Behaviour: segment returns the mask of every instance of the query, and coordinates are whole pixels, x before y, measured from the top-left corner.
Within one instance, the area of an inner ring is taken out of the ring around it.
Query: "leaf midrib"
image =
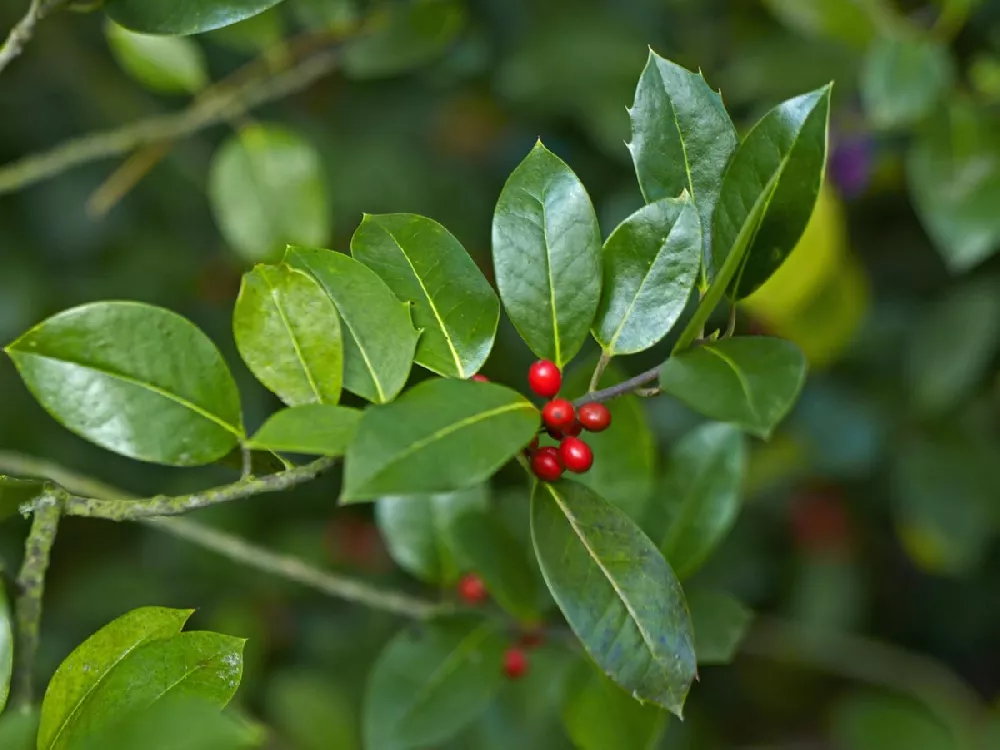
[[[670,107],[672,119],[678,135],[678,141],[680,145],[683,158],[688,187],[692,202],[697,204],[693,183],[693,179],[685,139],[680,127],[676,106],[665,81],[658,60],[654,60],[654,64],[658,78]]]
[[[674,520],[661,547],[665,555],[669,559],[668,551],[672,551],[685,527],[690,521],[695,505],[694,501],[705,479],[709,477],[716,460],[717,452],[714,450],[701,454],[710,458],[699,467],[682,500],[681,507]]]
[[[710,353],[723,361],[733,372],[738,381],[743,392],[752,418],[755,424],[760,424],[761,419],[756,407],[749,383],[744,374],[735,361],[713,346],[706,346],[701,349]]]
[[[316,382],[305,358],[291,324],[281,303],[277,288],[273,286],[266,274],[261,275],[268,288],[276,311],[288,335],[300,367],[317,402],[322,403],[324,400],[320,393]]]

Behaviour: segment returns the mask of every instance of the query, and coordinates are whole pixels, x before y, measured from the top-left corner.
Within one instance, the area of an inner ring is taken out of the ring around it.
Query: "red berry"
[[[537,434],[529,444],[526,448],[525,451],[530,454],[538,450],[539,446],[539,438]]]
[[[486,383],[490,382],[490,379],[484,375],[480,374],[476,374],[471,376],[471,380],[477,382]]]
[[[571,429],[575,421],[576,417],[574,407],[569,401],[562,399],[554,399],[548,403],[543,407],[542,414],[543,421],[547,428],[562,434]]]
[[[526,649],[531,649],[539,647],[545,641],[545,635],[544,630],[540,627],[536,626],[524,631],[521,635],[517,644]]]
[[[560,443],[559,454],[565,468],[576,473],[583,473],[589,470],[593,463],[593,454],[591,449],[584,441],[574,437],[567,437]]]
[[[536,476],[541,480],[550,482],[558,480],[563,472],[563,466],[560,460],[559,453],[557,449],[553,447],[544,447],[535,452],[531,458],[531,467]]]
[[[488,592],[484,581],[477,575],[473,573],[467,573],[460,578],[457,588],[459,597],[466,603],[472,605],[482,604],[488,597]]]
[[[509,647],[504,655],[503,668],[504,673],[508,679],[514,680],[519,679],[525,675],[528,670],[529,664],[528,656],[521,648],[515,647]]]
[[[561,386],[561,373],[559,369],[553,362],[546,360],[539,360],[531,365],[528,376],[529,386],[534,393],[545,398],[551,398],[557,394]]]
[[[792,531],[797,546],[804,551],[814,553],[835,552],[843,549],[848,543],[850,532],[850,522],[842,500],[836,490],[826,490],[820,489],[806,492],[796,500],[792,508]]]
[[[576,417],[584,429],[593,432],[599,432],[608,428],[611,423],[611,414],[607,407],[601,403],[591,402],[580,406]]]

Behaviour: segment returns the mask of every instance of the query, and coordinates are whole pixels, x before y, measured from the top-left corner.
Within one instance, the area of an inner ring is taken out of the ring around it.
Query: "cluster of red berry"
[[[561,372],[555,364],[547,360],[539,360],[532,364],[528,375],[529,386],[536,395],[551,399],[543,408],[542,417],[546,432],[559,443],[558,447],[539,447],[538,439],[533,440],[527,451],[534,474],[544,481],[554,481],[560,478],[565,469],[578,474],[588,471],[593,463],[593,453],[588,444],[578,437],[582,431],[601,432],[611,424],[611,413],[602,403],[585,403],[576,410],[570,401],[556,397],[561,387],[562,381]]]
[[[543,641],[542,633],[536,629],[527,629],[515,644],[508,647],[504,654],[502,669],[508,679],[515,680],[524,676],[529,668],[528,650],[539,646]],[[457,586],[458,597],[465,603],[471,606],[476,606],[485,602],[488,598],[489,594],[483,579],[474,573],[466,573],[460,579]]]

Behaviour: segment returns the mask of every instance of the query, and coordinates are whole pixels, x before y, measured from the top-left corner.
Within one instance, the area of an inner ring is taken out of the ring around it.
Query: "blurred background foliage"
[[[112,25],[99,13],[62,12],[44,21],[26,53],[0,78],[0,340],[7,342],[51,312],[92,300],[127,297],[174,308],[202,326],[226,353],[243,390],[248,429],[278,406],[235,357],[229,318],[242,271],[255,261],[274,259],[287,242],[344,249],[363,212],[421,212],[447,225],[488,271],[491,211],[504,180],[538,136],[572,165],[591,191],[605,233],[642,203],[628,157],[628,111],[648,47],[707,76],[743,128],[783,98],[836,80],[827,184],[801,245],[774,279],[741,306],[740,329],[789,337],[806,351],[813,368],[800,404],[777,436],[750,449],[743,511],[730,538],[694,582],[722,586],[762,615],[733,666],[704,668],[682,723],[671,721],[661,747],[915,750],[963,747],[948,722],[975,700],[994,705],[1000,692],[1000,368],[1000,2],[987,0],[289,0],[256,17],[197,37],[142,37]],[[43,676],[88,634],[130,608],[148,604],[197,608],[196,626],[249,637],[246,677],[236,701],[267,728],[269,748],[347,750],[359,747],[360,706],[367,669],[397,624],[392,617],[324,598],[137,526],[67,518],[56,547],[43,627]],[[213,82],[284,71],[321,48],[336,50],[336,68],[306,89],[217,127],[74,168],[16,191],[10,164],[76,136],[177,110],[220,93]],[[290,493],[260,497],[198,515],[276,549],[384,584],[419,586],[392,562],[368,508],[335,508],[335,477]],[[226,468],[184,471],[138,464],[101,451],[60,428],[23,390],[10,363],[0,361],[0,448],[48,457],[138,493],[181,492],[233,477]],[[602,686],[588,683],[557,706],[568,665],[556,649],[542,648],[526,681],[512,685],[455,748],[568,748],[560,717],[587,716]],[[610,432],[603,492],[635,513],[653,512],[669,481],[671,447],[698,419],[674,401],[660,399],[620,404],[630,429]],[[520,388],[530,355],[510,328],[503,328],[485,373]],[[515,473],[501,475],[496,495],[518,530],[526,491]],[[9,569],[18,560],[26,524],[15,518],[0,527],[0,557]],[[897,648],[925,655],[939,665],[911,674],[892,660]],[[627,372],[650,367],[667,349],[621,361]],[[8,29],[24,9],[10,0],[0,6],[0,26]],[[950,690],[939,666],[950,666],[974,691]],[[862,689],[855,680],[900,687],[911,695]],[[874,655],[859,646],[858,635],[890,645]],[[644,727],[637,704],[618,719]],[[1000,747],[997,733],[981,747]]]

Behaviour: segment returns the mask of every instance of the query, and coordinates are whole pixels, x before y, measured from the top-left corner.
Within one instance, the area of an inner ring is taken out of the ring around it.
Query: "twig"
[[[168,518],[141,518],[139,522],[196,544],[249,567],[309,586],[327,595],[361,603],[374,608],[418,619],[426,618],[449,611],[450,607],[401,593],[389,591],[362,582],[313,567],[293,557],[276,553],[225,532],[209,528],[188,519]],[[0,451],[0,471],[14,475],[33,476],[48,479],[74,493],[90,495],[107,503],[137,503],[133,496],[121,489],[73,471],[52,462],[16,453]]]
[[[63,4],[66,0],[55,0],[47,3],[42,0],[31,0],[29,8],[25,15],[12,29],[0,49],[0,71],[2,71],[21,53],[33,34],[37,23],[53,10]]]
[[[96,133],[71,140],[49,151],[25,157],[0,168],[0,194],[20,189],[79,165],[102,159],[126,154],[139,146],[183,138],[207,128],[239,117],[258,106],[303,90],[335,69],[339,56],[338,50],[327,50],[316,53],[284,72],[253,79],[240,86],[220,92],[218,96],[198,101],[183,111],[144,119],[114,130]]]
[[[583,404],[593,402],[605,402],[615,398],[641,389],[658,380],[660,368],[655,367],[620,383],[602,390],[590,392],[574,401],[574,406],[578,407]]]
[[[49,494],[44,494],[35,506],[33,520],[25,545],[25,556],[17,580],[19,592],[16,601],[16,621],[15,662],[13,684],[13,703],[21,709],[30,706],[33,700],[33,683],[34,663],[38,645],[46,574],[49,564],[51,551],[57,533],[61,512],[58,500]]]

